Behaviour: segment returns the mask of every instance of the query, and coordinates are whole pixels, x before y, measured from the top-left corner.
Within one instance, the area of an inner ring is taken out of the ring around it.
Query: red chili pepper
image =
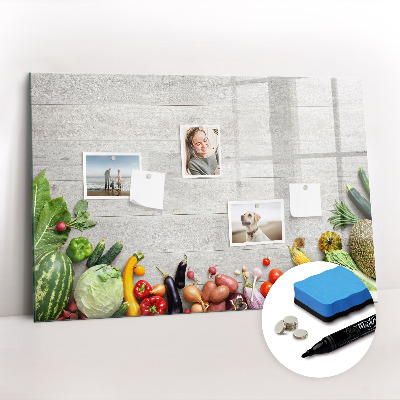
[[[165,313],[167,306],[167,304],[165,300],[160,296],[155,296],[147,298],[146,298],[142,301],[140,305],[141,315],[151,315],[151,316]]]
[[[139,299],[143,299],[150,296],[150,292],[152,291],[152,287],[147,281],[143,280],[139,280],[136,284],[134,288],[134,295]]]

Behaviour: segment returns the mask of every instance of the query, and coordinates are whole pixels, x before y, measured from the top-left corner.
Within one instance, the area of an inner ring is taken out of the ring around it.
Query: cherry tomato
[[[145,268],[143,266],[139,265],[137,265],[134,270],[135,274],[139,276],[143,276],[145,273]]]
[[[268,293],[272,286],[272,283],[267,281],[263,283],[260,288],[260,291],[263,296],[266,297]]]
[[[284,273],[278,269],[272,269],[269,274],[269,280],[273,285],[279,277]]]
[[[263,261],[264,266],[269,266],[270,264],[270,260],[268,258],[264,258]]]

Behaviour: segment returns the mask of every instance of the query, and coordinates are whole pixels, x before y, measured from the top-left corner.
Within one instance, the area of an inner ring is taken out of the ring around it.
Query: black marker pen
[[[330,352],[335,350],[354,341],[375,331],[376,325],[376,314],[373,315],[358,322],[345,328],[340,330],[325,337],[302,355],[302,358],[308,357],[317,354],[322,354]]]

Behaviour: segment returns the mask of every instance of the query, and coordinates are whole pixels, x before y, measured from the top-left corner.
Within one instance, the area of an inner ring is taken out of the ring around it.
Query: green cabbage
[[[102,264],[91,267],[83,273],[78,281],[75,291],[75,300],[79,310],[89,318],[104,318],[111,317],[117,311],[123,300],[123,283],[120,271],[110,265]]]

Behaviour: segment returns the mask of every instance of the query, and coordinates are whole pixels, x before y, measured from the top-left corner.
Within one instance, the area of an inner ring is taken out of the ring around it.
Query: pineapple
[[[353,225],[353,226],[350,232],[349,241],[350,253],[358,268],[368,276],[376,280],[374,250],[372,224],[371,220],[365,219],[360,219],[354,215],[348,207],[342,202],[335,201],[335,211],[332,213],[335,214],[328,219],[333,224],[334,228],[338,227],[343,228],[348,225]]]
[[[312,261],[304,252],[304,251],[300,249],[305,246],[305,242],[303,238],[296,238],[293,243],[292,249],[288,246],[293,262],[297,265],[303,264],[308,262],[312,262]]]

